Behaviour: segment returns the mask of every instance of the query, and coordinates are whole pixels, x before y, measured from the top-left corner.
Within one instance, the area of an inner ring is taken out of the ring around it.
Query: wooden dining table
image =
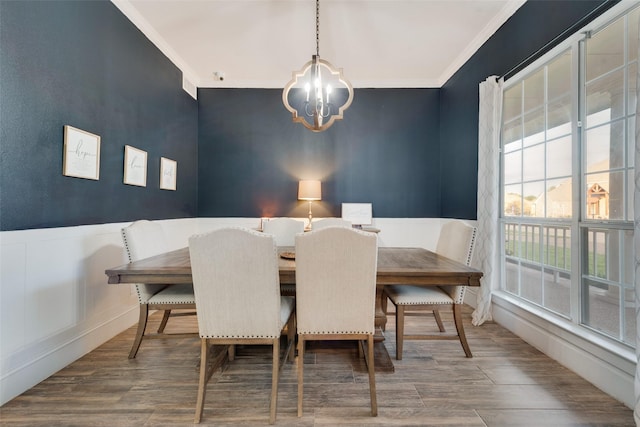
[[[445,257],[423,248],[391,247],[379,247],[377,269],[377,296],[375,325],[377,330],[376,369],[386,371],[393,371],[393,364],[382,343],[384,336],[382,332],[386,324],[386,315],[381,308],[382,291],[386,285],[415,285],[422,286],[455,285],[479,286],[483,273],[479,270]],[[157,284],[181,284],[192,283],[192,278],[189,251],[186,247],[105,270],[109,284],[129,284],[134,283]],[[295,259],[286,258],[279,256],[280,284],[295,284]],[[294,247],[278,247],[279,254],[293,253]]]

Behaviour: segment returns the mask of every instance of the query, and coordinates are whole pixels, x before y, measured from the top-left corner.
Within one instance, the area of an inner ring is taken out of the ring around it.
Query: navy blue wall
[[[441,217],[476,219],[477,197],[478,106],[478,84],[493,74],[502,76],[551,42],[545,52],[563,40],[556,38],[569,30],[563,39],[579,29],[570,30],[577,22],[582,27],[618,1],[556,0],[550,1],[529,0],[458,70],[441,89],[440,158],[441,169],[440,180],[442,184],[441,197]]]
[[[307,203],[297,201],[297,184],[299,179],[322,179],[322,202],[314,202],[314,216],[340,216],[342,202],[371,202],[375,217],[436,217],[440,214],[439,177],[439,89],[356,89],[351,107],[345,111],[345,118],[324,132],[314,133],[291,120],[291,115],[282,104],[282,89],[200,89],[199,94],[199,215],[248,217],[265,216],[306,216]]]
[[[315,216],[339,216],[341,202],[372,202],[375,217],[448,217],[476,219],[477,188],[478,84],[492,74],[502,75],[580,22],[581,26],[598,15],[617,2],[560,0],[548,1],[528,0],[441,89],[356,89],[353,105],[345,112],[345,119],[323,133],[315,134],[291,122],[290,115],[282,106],[280,90],[241,89],[200,89],[199,97],[199,216],[268,216],[305,215],[306,204],[296,201],[296,185],[299,178],[319,178],[323,180],[323,202],[315,204]]]
[[[6,1],[0,2],[0,230],[12,230],[127,221],[142,218],[169,218],[194,216],[197,212],[197,102],[182,90],[181,72],[109,1]],[[63,173],[63,125],[70,125],[100,135],[102,139],[99,181],[67,177]],[[148,152],[147,187],[123,185],[123,160],[125,143]],[[161,155],[178,161],[177,191],[159,190],[159,159]]]

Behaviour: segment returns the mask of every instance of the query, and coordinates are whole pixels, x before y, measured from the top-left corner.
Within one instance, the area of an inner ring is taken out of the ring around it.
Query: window
[[[573,55],[572,50],[567,50],[542,67],[507,88],[504,92],[503,115],[503,222],[505,242],[504,251],[504,289],[513,294],[565,317],[570,317],[571,245],[573,206],[572,200],[573,188],[572,146],[573,140],[572,98],[571,93],[573,79],[571,74]]]
[[[503,99],[501,173],[502,222],[502,289],[525,302],[593,331],[630,346],[635,346],[635,301],[633,259],[633,217],[636,81],[638,58],[638,23],[640,8],[636,8],[555,54],[543,64],[505,83]]]

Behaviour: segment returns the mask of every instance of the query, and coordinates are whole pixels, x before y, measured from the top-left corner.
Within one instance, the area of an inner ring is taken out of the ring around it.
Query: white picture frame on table
[[[160,189],[176,191],[177,173],[177,161],[168,158],[161,157],[160,170]]]
[[[372,225],[372,203],[342,203],[342,219],[348,220],[354,225],[360,226],[361,225]]]
[[[73,177],[95,180],[99,180],[100,164],[100,157],[101,137],[92,133],[79,129],[69,125],[64,125],[63,175]]]
[[[147,152],[125,144],[124,163],[124,175],[123,180],[124,184],[146,187],[147,171]]]

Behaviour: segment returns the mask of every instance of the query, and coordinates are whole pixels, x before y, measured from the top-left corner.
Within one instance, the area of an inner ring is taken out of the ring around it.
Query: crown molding
[[[465,49],[458,56],[438,79],[438,87],[442,87],[480,48],[526,1],[527,0],[513,0],[506,3],[499,13],[491,20]]]

